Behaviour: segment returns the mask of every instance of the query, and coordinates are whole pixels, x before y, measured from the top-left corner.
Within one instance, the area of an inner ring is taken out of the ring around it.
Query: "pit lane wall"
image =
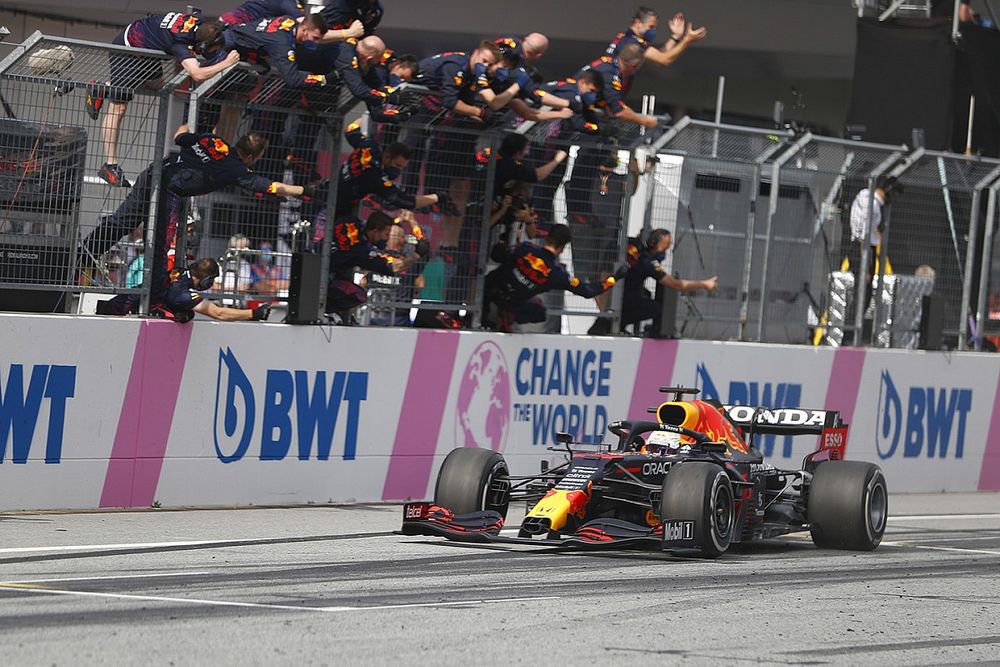
[[[668,383],[699,386],[705,396],[736,404],[839,409],[851,426],[846,456],[881,464],[893,491],[1000,491],[1000,356],[775,346],[748,344],[361,328],[357,329],[201,322],[183,325],[159,321],[0,314],[0,510],[31,509],[390,501],[431,496],[440,460],[456,445],[478,445],[502,451],[515,473],[537,472],[540,460],[559,461],[560,454],[547,450],[560,430],[584,440],[599,440],[609,420],[646,417],[646,408],[662,400],[657,388]],[[816,444],[816,437],[769,437],[759,443],[769,462],[794,469]]]

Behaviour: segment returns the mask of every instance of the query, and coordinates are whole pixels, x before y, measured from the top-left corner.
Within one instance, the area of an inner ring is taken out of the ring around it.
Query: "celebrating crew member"
[[[211,133],[197,134],[182,132],[174,137],[181,152],[164,159],[157,202],[155,234],[150,300],[152,304],[161,304],[167,290],[167,250],[185,207],[186,198],[210,193],[232,185],[237,185],[248,191],[263,194],[295,197],[312,196],[313,186],[301,186],[275,182],[252,173],[248,168],[262,157],[268,145],[267,140],[253,132],[243,136],[235,145],[235,151],[221,138]],[[114,214],[108,217],[84,242],[85,249],[93,257],[99,257],[119,239],[137,227],[143,226],[148,219],[153,181],[153,168],[152,164],[140,176],[136,184]],[[111,300],[117,314],[134,313],[139,300],[134,295],[122,295]]]
[[[635,112],[624,101],[625,90],[624,81],[634,75],[642,65],[644,58],[641,47],[635,44],[630,44],[620,49],[616,56],[604,56],[579,71],[574,77],[579,80],[585,71],[595,71],[601,74],[604,85],[598,93],[597,104],[611,116],[616,119],[654,129],[658,122],[656,117]]]
[[[392,276],[402,273],[430,251],[426,240],[417,240],[416,251],[400,258],[380,249],[389,239],[394,220],[382,211],[373,211],[363,226],[357,218],[348,218],[334,225],[331,239],[330,272],[331,279],[328,288],[326,306],[326,313],[336,313],[343,323],[353,323],[352,313],[356,307],[367,302],[367,295],[364,289],[353,281],[355,267],[381,275]],[[415,234],[420,230],[412,216],[409,220]]]
[[[133,22],[116,35],[111,43],[120,46],[158,50],[175,57],[194,82],[203,82],[239,61],[239,54],[231,53],[215,64],[202,66],[196,55],[201,54],[211,61],[222,49],[222,32],[217,24],[201,22],[200,14],[171,13],[153,15]],[[85,107],[90,118],[97,120],[106,98],[110,105],[101,122],[104,162],[98,172],[99,177],[110,185],[127,187],[131,185],[119,163],[118,145],[122,120],[135,88],[141,85],[157,88],[162,85],[163,72],[160,59],[132,55],[119,51],[111,51],[108,56],[110,73],[109,81],[103,85],[92,81],[88,86]]]
[[[338,181],[336,212],[336,217],[356,215],[359,202],[370,194],[387,207],[406,209],[421,208],[438,204],[441,198],[438,194],[409,195],[394,183],[408,163],[411,151],[406,144],[392,143],[383,151],[377,141],[362,134],[360,119],[348,126],[344,135],[354,149],[341,168]]]
[[[606,291],[615,284],[615,277],[609,277],[601,283],[585,282],[568,274],[558,261],[559,255],[571,241],[570,229],[564,225],[552,225],[541,247],[529,242],[522,243],[512,251],[499,244],[493,248],[493,259],[502,262],[501,266],[487,274],[485,281],[485,299],[483,321],[485,327],[509,333],[514,323],[544,322],[546,318],[545,308],[539,297],[542,293],[554,290],[566,290],[585,298],[592,298]]]
[[[522,61],[529,64],[540,59],[545,53],[549,46],[549,40],[544,34],[533,32],[522,38],[510,37],[511,36],[496,38],[495,43],[502,49],[506,47],[514,50]]]
[[[212,258],[204,258],[197,261],[185,270],[174,271],[162,303],[154,306],[151,312],[180,323],[192,320],[196,312],[221,321],[266,321],[270,315],[271,304],[263,304],[253,309],[247,309],[219,306],[212,302],[203,298],[201,292],[210,290],[221,272],[218,262]]]
[[[367,36],[374,33],[383,15],[383,9],[379,0],[327,0],[320,12],[332,30],[351,29],[355,23],[361,23],[362,33],[353,37]]]
[[[669,23],[671,35],[660,48],[654,46],[658,18],[655,10],[648,7],[639,7],[633,17],[630,27],[624,33],[619,33],[606,49],[605,55],[615,58],[625,46],[634,45],[640,47],[645,60],[660,66],[668,66],[677,60],[690,45],[707,37],[707,29],[703,27],[695,29],[692,24],[686,23],[684,13],[676,13]],[[632,75],[623,82],[626,95],[632,83]]]
[[[254,23],[262,19],[289,16],[301,18],[306,15],[301,0],[247,0],[237,8],[221,14],[219,21],[226,26],[247,23]]]
[[[291,15],[262,20],[256,23],[246,23],[231,26],[224,31],[225,48],[234,49],[244,61],[254,64],[262,64],[275,71],[284,81],[287,86],[294,88],[305,88],[326,85],[325,76],[300,69],[296,63],[296,44],[317,41],[327,30],[327,25],[319,14],[310,14],[300,23]]]
[[[657,303],[643,286],[646,278],[652,278],[665,287],[679,291],[691,291],[702,289],[710,292],[716,290],[718,283],[718,276],[700,280],[689,280],[676,278],[668,273],[661,264],[665,261],[666,251],[670,248],[672,240],[670,232],[665,229],[655,229],[650,232],[644,245],[637,239],[629,239],[627,258],[627,270],[624,275],[623,304],[621,327],[631,324],[635,325],[644,320],[653,319],[653,333],[659,333],[662,316],[662,304]]]

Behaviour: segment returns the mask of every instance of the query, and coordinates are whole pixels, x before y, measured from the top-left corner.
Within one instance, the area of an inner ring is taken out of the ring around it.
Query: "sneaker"
[[[98,171],[98,176],[107,183],[112,186],[131,187],[132,183],[127,180],[121,167],[117,164],[104,163]]]
[[[87,112],[91,119],[96,120],[99,116],[104,100],[104,87],[91,80],[87,86],[87,93],[85,101],[85,107]]]

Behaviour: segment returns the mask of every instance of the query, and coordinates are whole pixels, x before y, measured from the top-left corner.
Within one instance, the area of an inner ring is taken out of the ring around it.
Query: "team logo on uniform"
[[[622,82],[617,76],[612,79],[612,87],[617,91],[621,91],[622,89]]]
[[[358,227],[353,223],[345,223],[336,227],[335,233],[338,250],[346,251],[359,243],[360,237]]]
[[[292,62],[294,62],[296,58],[295,57],[295,53],[294,49],[292,49],[287,52],[287,59]]]
[[[359,162],[362,168],[366,168],[370,167],[373,158],[371,148],[363,148],[360,152],[359,158]]]
[[[518,258],[516,262],[517,268],[526,278],[535,283],[545,283],[552,269],[543,259],[529,252],[523,256]]]
[[[325,75],[311,74],[307,74],[304,80],[306,84],[311,84],[326,85],[326,80]]]
[[[212,159],[219,160],[228,156],[229,152],[229,147],[223,139],[216,137],[205,137],[198,143],[204,147]]]
[[[182,26],[180,32],[185,33],[194,31],[198,27],[199,23],[198,17],[194,15],[188,15]]]

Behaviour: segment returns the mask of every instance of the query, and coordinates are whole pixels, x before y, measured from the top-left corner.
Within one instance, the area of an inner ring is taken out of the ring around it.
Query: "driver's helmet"
[[[647,454],[661,456],[675,453],[681,448],[681,437],[679,433],[664,431],[651,431],[646,438],[646,443],[641,451]]]

